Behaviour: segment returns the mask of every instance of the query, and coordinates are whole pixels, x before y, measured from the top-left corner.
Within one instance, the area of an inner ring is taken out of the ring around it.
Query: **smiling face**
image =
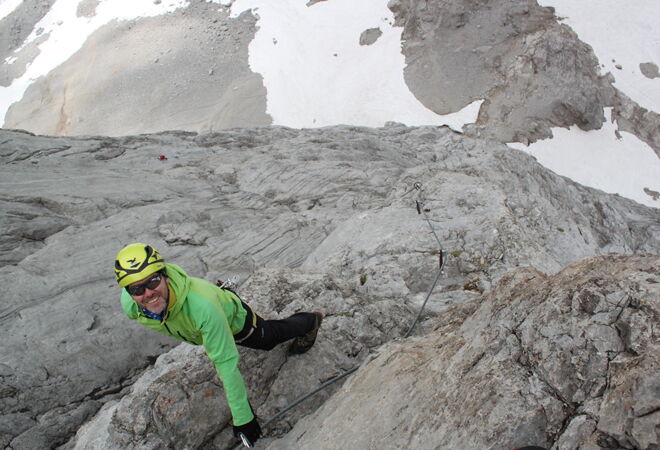
[[[160,273],[155,273],[144,279],[131,284],[126,289],[131,292],[130,288],[142,285],[144,289],[143,293],[139,295],[135,295],[131,294],[131,296],[136,303],[143,308],[153,313],[160,314],[164,311],[168,303],[169,291],[168,292],[169,279]],[[157,282],[157,277],[160,277],[160,281],[154,286],[152,285]]]

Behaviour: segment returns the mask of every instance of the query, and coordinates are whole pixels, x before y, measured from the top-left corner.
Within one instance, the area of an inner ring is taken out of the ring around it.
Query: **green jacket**
[[[243,328],[247,314],[237,296],[204,280],[188,276],[178,265],[166,264],[167,277],[170,281],[168,309],[163,321],[146,317],[142,311],[125,289],[122,290],[121,303],[127,316],[152,329],[164,334],[189,343],[204,346],[207,354],[215,366],[220,379],[223,384],[234,425],[242,425],[251,421],[254,417],[250,407],[244,382],[238,368],[239,355],[233,336]]]

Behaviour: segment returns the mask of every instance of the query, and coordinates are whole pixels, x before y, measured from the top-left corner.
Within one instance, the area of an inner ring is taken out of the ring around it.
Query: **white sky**
[[[423,107],[408,90],[403,77],[404,61],[400,42],[401,28],[393,28],[393,15],[387,7],[388,0],[327,0],[307,8],[307,0],[234,0],[231,13],[236,16],[246,9],[254,9],[259,16],[258,31],[249,49],[249,60],[252,70],[262,74],[267,91],[267,110],[276,124],[299,128],[343,124],[381,126],[388,120],[412,125],[448,125],[459,131],[463,124],[475,122],[481,100],[449,116],[439,116]],[[592,46],[602,65],[602,73],[611,72],[616,78],[615,86],[641,105],[660,112],[660,77],[650,80],[641,74],[638,63],[653,62],[660,65],[660,28],[657,24],[660,0],[538,0],[544,6],[554,6],[559,16],[574,29],[580,38]],[[646,205],[660,207],[660,203],[643,192],[644,187],[660,192],[660,161],[650,147],[630,134],[622,133],[622,140],[615,138],[613,125],[608,122],[600,131],[584,132],[576,128],[553,130],[555,138],[526,146],[511,144],[532,154],[545,166],[580,183],[631,198]],[[23,45],[33,41],[39,28],[51,35],[40,47],[41,53],[28,68],[26,74],[7,87],[0,87],[0,115],[2,119],[11,104],[21,99],[26,89],[35,79],[48,73],[78,51],[90,34],[113,19],[129,19],[164,14],[189,3],[185,0],[163,0],[158,5],[152,0],[101,0],[94,18],[76,17],[79,0],[58,0]],[[359,35],[368,28],[379,28],[383,34],[373,45],[359,46]],[[22,0],[0,0],[0,19],[14,10]],[[231,0],[210,0],[229,7]]]

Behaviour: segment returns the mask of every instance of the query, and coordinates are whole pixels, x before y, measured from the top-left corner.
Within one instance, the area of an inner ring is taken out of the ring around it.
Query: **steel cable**
[[[406,333],[401,337],[396,339],[404,339],[410,336],[421,316],[427,303],[435,288],[442,272],[445,261],[445,254],[440,240],[427,214],[426,208],[423,199],[423,189],[421,183],[416,182],[410,190],[403,194],[402,198],[417,189],[419,198],[415,201],[418,214],[423,214],[424,218],[429,226],[434,237],[438,245],[439,266],[436,275],[420,308],[415,319]],[[325,382],[320,386],[314,390],[298,398],[263,424],[263,429],[270,425],[296,406],[332,384],[342,379],[355,372],[361,365],[361,363],[343,373]],[[244,445],[240,442],[233,450],[239,449]]]

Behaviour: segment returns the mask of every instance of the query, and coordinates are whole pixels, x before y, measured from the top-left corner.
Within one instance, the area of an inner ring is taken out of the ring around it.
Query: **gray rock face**
[[[496,143],[463,137],[445,128],[389,126],[381,129],[335,127],[313,130],[270,128],[199,134],[176,132],[115,138],[51,138],[0,129],[0,183],[2,230],[4,300],[0,312],[3,346],[0,363],[0,443],[20,449],[62,445],[103,405],[101,412],[68,446],[104,449],[103,440],[85,447],[86,439],[107,435],[108,446],[129,447],[228,445],[227,410],[209,362],[195,350],[194,360],[177,367],[156,366],[129,394],[129,388],[155,358],[178,344],[123,318],[111,264],[122,245],[138,241],[151,243],[169,260],[179,264],[191,274],[213,280],[239,274],[245,282],[239,293],[265,317],[279,317],[301,309],[323,310],[329,314],[315,351],[299,358],[286,358],[283,349],[269,353],[244,352],[243,364],[259,371],[244,371],[258,412],[265,418],[324,381],[366,359],[372,349],[406,332],[438,271],[438,246],[446,252],[447,265],[415,332],[424,333],[435,328],[438,313],[476,299],[513,268],[529,265],[550,274],[585,257],[613,252],[658,254],[660,247],[660,211],[578,185],[543,168],[530,157]],[[332,389],[275,425],[274,432],[282,432],[326,400]],[[188,437],[177,424],[183,415],[199,420]],[[204,407],[187,404],[187,393]],[[183,349],[168,359],[182,362]]]
[[[261,76],[249,71],[246,48],[254,35],[256,20],[249,12],[231,20],[226,10],[213,3],[197,1],[169,15],[133,21],[114,21],[96,31],[73,57],[28,87],[21,101],[11,106],[5,119],[5,127],[23,129],[49,135],[101,135],[114,136],[177,129],[200,131],[247,126],[270,125],[271,119],[266,113],[265,91]],[[95,5],[86,5],[85,12]]]
[[[20,47],[33,30],[35,26],[48,12],[56,0],[23,0],[12,13],[0,20],[0,60],[4,61],[11,56],[13,51]],[[33,43],[35,44],[26,47],[16,56],[17,62],[11,65],[5,64],[0,65],[0,85],[5,86],[9,86],[14,78],[18,78],[25,72],[26,66],[39,52],[37,47],[38,42]]]
[[[660,158],[660,114],[641,107],[626,96],[618,91],[616,98],[616,103],[613,112],[613,120],[616,120],[620,129],[635,135],[648,144]]]
[[[375,43],[379,39],[383,32],[378,28],[371,28],[362,32],[361,36],[359,41],[360,45],[371,45]]]
[[[502,278],[489,294],[449,310],[438,317],[434,330],[424,336],[383,346],[339,391],[315,413],[300,421],[288,435],[270,444],[269,449],[486,448],[509,448],[530,445],[561,449],[588,448],[657,448],[659,439],[658,352],[660,343],[655,328],[660,310],[660,259],[656,256],[589,258],[549,277],[531,268],[520,269]]]
[[[533,0],[482,1],[438,0],[421,2],[414,0],[397,0],[388,2],[399,25],[403,26],[403,52],[406,58],[405,78],[412,92],[428,108],[441,115],[458,110],[475,100],[484,99],[476,125],[469,129],[469,133],[506,142],[527,142],[551,136],[550,127],[577,125],[584,130],[599,129],[604,120],[603,107],[612,103],[613,88],[599,75],[598,62],[590,47],[580,41],[571,29],[557,22],[552,8],[541,7]]]
[[[648,78],[652,79],[660,77],[660,72],[658,67],[656,63],[650,62],[640,63],[639,66],[641,73]]]

